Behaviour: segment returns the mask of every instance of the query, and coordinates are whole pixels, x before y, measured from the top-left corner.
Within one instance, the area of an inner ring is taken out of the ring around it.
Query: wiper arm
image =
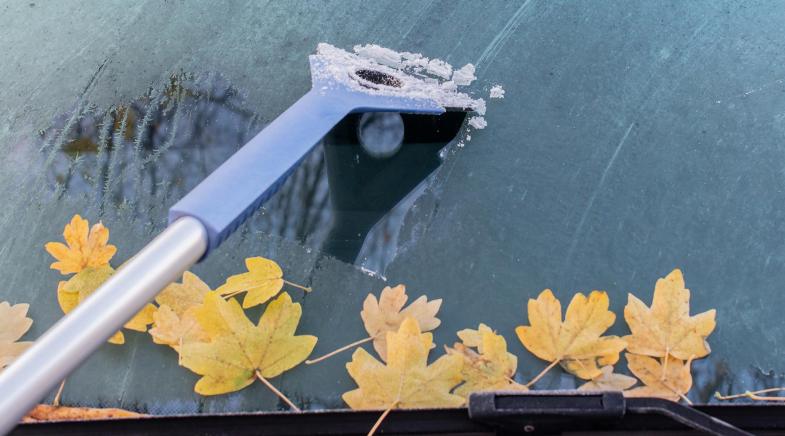
[[[472,393],[468,403],[469,418],[475,421],[518,433],[545,433],[567,431],[577,422],[619,420],[626,415],[661,415],[692,429],[713,435],[724,436],[739,436],[752,434],[696,409],[663,399],[653,398],[626,398],[618,391],[589,392],[585,391],[501,391]]]

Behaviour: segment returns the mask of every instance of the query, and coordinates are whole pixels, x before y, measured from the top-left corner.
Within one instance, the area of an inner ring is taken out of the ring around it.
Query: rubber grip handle
[[[311,90],[260,132],[177,203],[169,209],[169,224],[184,216],[190,216],[199,220],[207,229],[209,245],[203,258],[216,248],[268,199],[275,194],[299,163],[330,130],[337,123],[353,109],[341,100]]]

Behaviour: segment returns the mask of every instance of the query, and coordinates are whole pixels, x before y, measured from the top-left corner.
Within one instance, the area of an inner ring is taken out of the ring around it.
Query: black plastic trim
[[[158,416],[140,419],[69,422],[31,423],[19,425],[11,435],[17,436],[40,435],[74,436],[79,435],[240,435],[365,435],[379,416],[379,411],[365,411],[336,410],[332,411],[309,411],[299,414],[289,412],[176,416]],[[648,398],[643,404],[637,399],[627,399],[627,406],[623,416],[554,417],[528,427],[524,424],[509,428],[502,428],[493,424],[474,421],[469,417],[468,409],[442,409],[396,410],[389,414],[377,434],[421,435],[425,434],[458,435],[536,434],[557,434],[580,431],[586,434],[661,434],[676,435],[703,434],[661,414],[652,414]],[[754,434],[785,434],[785,406],[772,404],[755,404],[733,405],[698,405],[690,408]]]

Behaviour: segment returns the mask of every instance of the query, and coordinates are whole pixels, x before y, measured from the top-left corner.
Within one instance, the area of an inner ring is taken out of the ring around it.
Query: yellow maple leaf
[[[285,283],[307,291],[311,289],[283,280],[283,271],[277,263],[269,259],[261,257],[252,257],[245,260],[246,267],[248,272],[230,276],[225,283],[216,290],[220,295],[226,298],[234,296],[242,292],[246,292],[242,307],[249,308],[266,302],[280,292]]]
[[[405,286],[401,284],[391,288],[386,286],[382,291],[378,300],[373,294],[369,294],[364,301],[361,317],[368,333],[373,340],[374,348],[383,361],[387,361],[387,332],[397,332],[405,318],[414,318],[423,332],[431,331],[440,325],[440,320],[435,316],[441,306],[442,300],[438,299],[428,301],[426,296],[420,296],[405,308],[403,308],[408,299]]]
[[[5,368],[14,360],[28,348],[32,345],[32,342],[24,341],[20,342],[18,341],[30,328],[34,321],[26,316],[29,308],[29,304],[17,304],[12,306],[7,302],[0,302],[0,372]]]
[[[168,305],[176,314],[181,315],[189,309],[193,307],[201,305],[204,299],[205,295],[211,291],[210,287],[195,274],[187,271],[183,275],[181,283],[172,283],[165,288],[157,295],[155,299],[160,306]]]
[[[174,347],[187,342],[196,341],[202,342],[207,341],[209,337],[199,324],[196,317],[197,308],[201,305],[206,294],[211,292],[209,286],[193,273],[186,271],[181,283],[173,283],[168,286],[156,296],[156,302],[160,305],[153,315],[154,325],[149,331],[155,343],[168,345]]]
[[[658,360],[652,357],[625,353],[629,369],[645,386],[634,388],[624,393],[628,397],[658,397],[676,401],[685,396],[691,388],[692,380],[690,369],[691,360],[683,361],[668,355],[667,365],[662,364],[664,358]]]
[[[634,378],[623,374],[618,374],[613,372],[613,366],[608,365],[601,368],[602,373],[598,376],[578,387],[578,390],[587,391],[596,391],[600,390],[605,391],[610,390],[623,391],[633,386],[638,381]]]
[[[431,364],[427,364],[428,354],[433,345],[431,333],[422,333],[415,318],[408,318],[402,322],[398,332],[387,332],[387,365],[377,360],[362,348],[356,349],[350,362],[346,364],[347,371],[357,384],[358,388],[343,394],[342,399],[353,409],[424,408],[433,407],[459,407],[465,402],[463,397],[450,393],[453,388],[461,382],[462,357],[455,355],[445,354]]]
[[[629,293],[628,302],[623,313],[632,333],[624,338],[628,344],[628,350],[632,353],[658,357],[672,356],[682,360],[704,357],[709,354],[710,348],[705,338],[715,329],[715,310],[710,310],[694,316],[689,315],[690,290],[686,289],[682,273],[679,269],[675,269],[668,276],[657,280],[651,307],[647,307],[643,302]]]
[[[108,244],[109,230],[100,223],[93,225],[88,232],[89,223],[79,215],[75,215],[69,224],[65,226],[63,234],[66,245],[59,242],[50,242],[45,245],[45,250],[57,260],[50,267],[59,271],[63,274],[77,273],[89,267],[96,267],[107,265],[116,251],[116,246]]]
[[[495,333],[486,325],[481,323],[477,330],[469,329],[462,330],[457,333],[463,343],[455,343],[452,348],[445,347],[448,354],[454,354],[459,356],[463,359],[462,376],[464,383],[457,388],[454,393],[465,398],[472,392],[492,390],[526,390],[526,386],[516,383],[513,379],[517,366],[517,357],[507,351],[507,345],[504,337]]]
[[[210,342],[188,342],[178,348],[183,366],[202,376],[193,389],[201,395],[217,395],[236,391],[244,388],[258,379],[280,396],[283,396],[266,380],[277,376],[304,361],[314,348],[318,338],[310,335],[294,335],[302,313],[300,304],[292,302],[291,297],[285,292],[269,303],[256,326],[246,316],[236,299],[224,300],[215,291],[206,295],[203,305],[197,309],[197,319],[202,328],[210,337]],[[292,408],[297,409],[290,401],[282,397]]]
[[[625,341],[616,336],[601,336],[615,322],[615,315],[608,310],[609,300],[606,291],[592,291],[587,298],[580,292],[574,296],[567,309],[563,323],[561,319],[561,305],[548,288],[535,299],[528,299],[528,318],[531,326],[517,326],[516,334],[523,345],[539,358],[552,363],[546,370],[558,363],[569,372],[580,378],[589,380],[601,375],[600,367],[617,363],[620,353],[625,347]],[[534,383],[544,372],[529,383]]]
[[[79,304],[87,298],[114,273],[114,269],[108,265],[90,267],[84,269],[66,281],[59,282],[57,292],[58,301],[64,313],[69,313]],[[153,314],[156,308],[153,304],[148,304],[123,326],[125,328],[141,332],[146,332],[149,325],[153,322]],[[110,343],[117,344],[123,344],[125,339],[123,332],[116,332],[109,340]]]
[[[159,344],[168,345],[176,349],[181,345],[190,342],[205,342],[209,340],[209,336],[205,333],[199,324],[196,315],[196,308],[189,309],[180,316],[168,306],[160,306],[153,314],[153,327],[148,331],[153,338],[153,342]]]

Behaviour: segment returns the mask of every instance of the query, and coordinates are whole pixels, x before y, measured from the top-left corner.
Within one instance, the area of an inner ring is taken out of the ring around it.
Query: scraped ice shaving
[[[440,85],[442,89],[454,92],[458,91],[457,90],[457,85],[455,82],[451,81],[445,81],[440,84]]]
[[[470,85],[476,78],[475,74],[475,69],[474,65],[470,63],[457,70],[454,71],[452,77],[452,81],[458,85],[463,86]]]
[[[402,61],[402,57],[401,53],[395,51],[381,46],[371,44],[366,46],[355,45],[353,49],[358,56],[395,68],[400,68]]]
[[[430,59],[418,53],[399,52],[373,44],[353,46],[354,54],[325,43],[319,43],[316,54],[311,56],[312,61],[321,65],[312,71],[315,88],[325,91],[338,84],[349,87],[350,89],[374,95],[405,97],[422,101],[424,107],[436,104],[445,108],[455,108],[470,109],[484,116],[486,109],[485,101],[481,98],[476,99],[465,93],[457,91],[459,87],[471,83],[469,76],[473,78],[474,67],[469,64],[454,72],[450,64],[439,59]],[[368,83],[362,84],[354,76],[356,71],[368,69],[391,75],[400,80],[402,86],[398,87],[380,85],[371,87]]]
[[[505,90],[503,89],[501,85],[494,85],[490,90],[490,98],[495,99],[503,99],[505,94]]]
[[[397,69],[412,69],[420,71],[427,69],[430,59],[418,53],[403,52],[399,52],[374,44],[368,44],[366,45],[355,45],[352,50],[360,57]]]
[[[429,59],[418,53],[402,52],[401,55],[403,60],[401,65],[405,68],[410,68],[418,71],[422,71],[426,69],[429,61]]]
[[[480,115],[485,115],[486,111],[486,105],[485,100],[481,99],[477,99],[477,105],[475,109],[474,110]]]
[[[453,70],[451,65],[439,59],[431,59],[428,63],[427,70],[430,74],[435,75],[444,79],[449,79],[452,75]]]
[[[469,119],[468,124],[472,127],[478,130],[484,129],[487,125],[487,123],[483,116],[474,116]]]

